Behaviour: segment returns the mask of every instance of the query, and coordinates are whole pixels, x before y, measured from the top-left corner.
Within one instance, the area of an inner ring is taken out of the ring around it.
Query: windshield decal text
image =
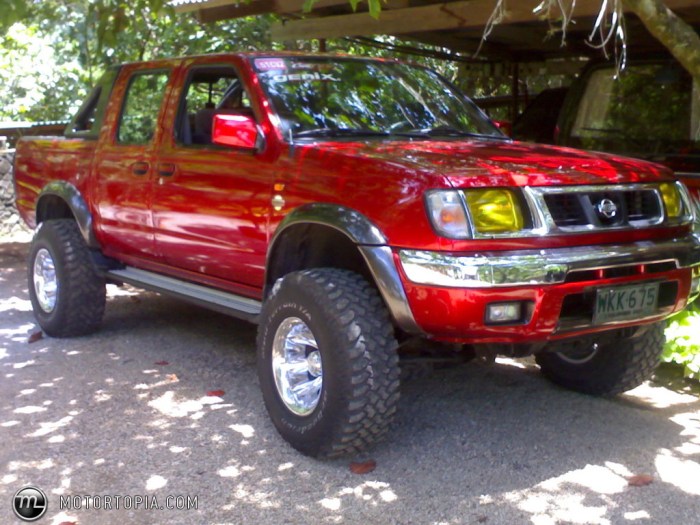
[[[341,80],[335,77],[334,77],[332,73],[322,73],[315,72],[311,73],[302,73],[276,74],[271,76],[271,80],[277,83],[296,82],[313,81],[334,82],[338,82]]]

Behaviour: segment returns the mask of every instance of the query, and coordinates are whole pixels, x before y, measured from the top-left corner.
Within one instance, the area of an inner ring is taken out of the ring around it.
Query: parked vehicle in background
[[[669,58],[652,58],[629,62],[621,73],[613,63],[595,63],[587,67],[567,91],[564,99],[548,91],[542,93],[543,100],[536,98],[523,114],[514,127],[514,137],[520,140],[562,145],[589,150],[607,152],[645,159],[663,164],[672,169],[678,178],[688,185],[695,196],[700,200],[700,86],[694,84],[690,75],[676,62]],[[557,126],[550,135],[551,115],[557,113]],[[547,101],[547,112],[539,121],[541,105]]]
[[[557,124],[563,103],[568,91],[568,87],[560,87],[542,90],[528,105],[513,123],[512,128],[512,136],[518,140],[539,143],[553,143]]]
[[[683,308],[700,287],[700,241],[691,233],[696,220],[687,190],[666,168],[639,160],[511,141],[467,98],[433,71],[391,60],[275,53],[218,55],[128,64],[110,69],[74,118],[63,137],[23,138],[18,142],[15,163],[18,210],[35,232],[28,267],[29,293],[37,321],[48,335],[66,338],[98,329],[105,309],[105,282],[128,283],[179,297],[258,323],[258,374],[266,406],[279,433],[302,453],[320,458],[358,452],[385,435],[396,410],[399,396],[399,353],[414,340],[440,342],[484,355],[535,356],[546,377],[566,387],[596,395],[615,395],[638,385],[652,374],[663,348],[663,319]]]

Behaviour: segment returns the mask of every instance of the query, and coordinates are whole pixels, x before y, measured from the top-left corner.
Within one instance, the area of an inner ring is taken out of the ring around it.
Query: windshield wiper
[[[439,126],[441,127],[416,129],[393,132],[392,134],[396,135],[414,137],[462,137],[485,138],[501,140],[510,140],[509,137],[497,135],[484,134],[465,131],[446,126]]]
[[[294,138],[313,137],[337,137],[354,136],[358,137],[365,136],[389,136],[388,132],[379,131],[367,129],[349,128],[315,128],[296,132],[294,134]]]

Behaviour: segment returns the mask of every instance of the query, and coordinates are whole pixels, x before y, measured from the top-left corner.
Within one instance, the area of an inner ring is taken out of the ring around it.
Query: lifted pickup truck
[[[534,354],[544,374],[557,383],[590,394],[613,395],[636,386],[652,374],[663,346],[663,319],[685,307],[690,296],[699,293],[700,245],[693,233],[695,215],[687,191],[665,167],[638,160],[514,142],[502,135],[473,103],[431,70],[395,61],[289,54],[227,54],[122,65],[109,70],[60,138],[27,138],[18,143],[15,164],[18,206],[25,221],[36,230],[28,266],[29,291],[37,321],[48,335],[65,338],[97,330],[105,307],[105,282],[126,283],[170,294],[258,323],[258,373],[266,407],[281,436],[303,453],[321,458],[359,451],[385,434],[397,408],[399,393],[399,353],[418,337],[485,354],[519,356]]]

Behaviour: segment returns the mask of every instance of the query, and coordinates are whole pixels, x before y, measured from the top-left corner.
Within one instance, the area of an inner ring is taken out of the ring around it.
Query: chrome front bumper
[[[658,242],[646,241],[623,245],[602,245],[542,250],[484,253],[465,256],[432,251],[400,250],[399,256],[404,272],[410,281],[419,284],[459,288],[477,288],[542,285],[564,283],[573,272],[579,272],[644,265],[659,265],[658,268],[686,268],[700,265],[700,239],[691,235],[684,238]]]

